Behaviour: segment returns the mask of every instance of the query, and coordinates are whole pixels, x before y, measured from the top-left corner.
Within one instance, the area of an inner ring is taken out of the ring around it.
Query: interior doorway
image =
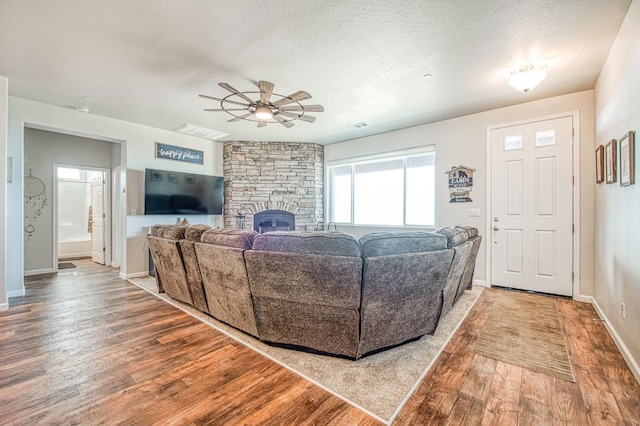
[[[54,169],[56,184],[56,191],[54,199],[54,224],[54,269],[63,261],[88,258],[99,264],[110,265],[111,243],[110,239],[111,231],[109,186],[110,182],[110,171],[106,169],[69,165],[63,165],[55,164]]]

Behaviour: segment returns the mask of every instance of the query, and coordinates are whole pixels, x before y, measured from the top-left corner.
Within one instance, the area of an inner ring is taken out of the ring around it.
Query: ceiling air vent
[[[196,137],[212,140],[217,140],[224,137],[229,136],[229,134],[205,128],[190,124],[184,124],[173,130],[176,132],[185,134]]]
[[[351,130],[358,129],[365,127],[366,127],[369,125],[365,122],[361,122],[347,126],[347,129]]]

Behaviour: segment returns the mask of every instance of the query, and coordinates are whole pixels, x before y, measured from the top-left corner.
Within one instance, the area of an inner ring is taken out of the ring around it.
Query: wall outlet
[[[480,209],[478,208],[470,208],[468,214],[469,217],[480,217]]]
[[[621,303],[620,308],[621,306],[621,315],[623,320],[626,320],[626,308],[625,303]]]

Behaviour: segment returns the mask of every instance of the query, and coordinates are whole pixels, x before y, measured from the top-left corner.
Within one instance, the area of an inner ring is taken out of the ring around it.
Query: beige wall
[[[594,123],[593,90],[581,92],[522,104],[401,130],[325,146],[325,161],[329,163],[340,159],[432,144],[436,145],[436,227],[465,224],[477,227],[483,235],[488,235],[486,228],[487,198],[487,149],[486,142],[488,126],[533,119],[544,116],[574,112],[579,113],[579,125],[576,129],[575,151],[578,157],[574,162],[581,209],[580,220],[577,227],[580,251],[579,266],[579,295],[591,295],[593,287],[593,186],[594,167],[593,154]],[[449,203],[449,194],[445,172],[453,166],[464,165],[475,169],[474,178],[474,187],[471,193],[472,203]],[[486,278],[486,253],[488,241],[485,237],[477,263],[475,280],[484,282]],[[380,230],[380,228],[339,226],[339,229],[359,236],[365,233]],[[481,217],[468,217],[468,208],[480,208]]]
[[[638,253],[640,246],[640,173],[636,170],[636,185],[620,188],[619,183],[611,184],[602,183],[595,186],[595,278],[594,299],[606,318],[606,323],[626,347],[628,359],[635,367],[636,378],[640,381],[640,371],[637,366],[640,361],[640,263]],[[640,2],[634,1],[630,8],[595,87],[596,133],[595,144],[592,149],[613,139],[618,139],[630,130],[636,130],[635,166],[640,167],[638,151],[640,134],[640,58]],[[626,304],[626,320],[622,319],[620,303]]]

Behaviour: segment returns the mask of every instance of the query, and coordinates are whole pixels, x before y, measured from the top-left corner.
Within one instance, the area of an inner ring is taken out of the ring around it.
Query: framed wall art
[[[619,139],[620,163],[620,186],[628,186],[635,183],[635,172],[634,167],[635,149],[634,132],[630,131]]]
[[[604,148],[601,144],[595,149],[596,171],[596,183],[602,183],[604,180]]]
[[[616,164],[617,160],[616,152],[617,140],[613,139],[607,143],[605,147],[605,167],[606,183],[609,184],[615,183],[617,178]]]

